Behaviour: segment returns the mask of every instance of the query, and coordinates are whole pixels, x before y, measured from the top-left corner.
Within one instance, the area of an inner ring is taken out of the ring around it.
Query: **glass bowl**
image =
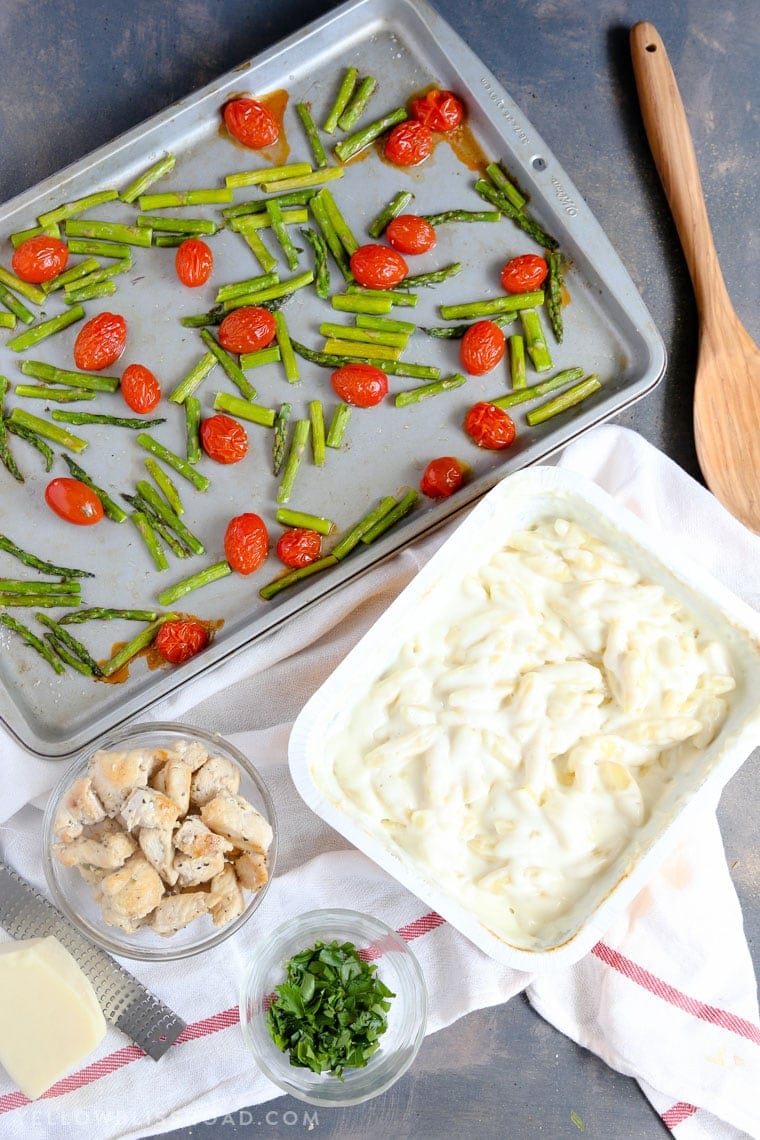
[[[345,1107],[366,1101],[388,1089],[411,1065],[420,1047],[425,1033],[427,1011],[427,990],[416,956],[394,930],[376,918],[347,909],[326,909],[305,913],[289,920],[254,947],[240,998],[240,1015],[244,1036],[257,1065],[266,1076],[286,1093],[312,1104]],[[377,975],[394,994],[387,1016],[387,1030],[380,1038],[380,1047],[370,1058],[366,1067],[345,1069],[342,1079],[326,1073],[318,1074],[307,1068],[291,1065],[288,1053],[281,1051],[271,1038],[266,1021],[266,1014],[275,987],[286,979],[286,963],[295,954],[321,941],[326,943],[333,940],[352,943],[377,966]]]
[[[159,722],[128,727],[104,737],[81,752],[61,778],[49,797],[43,823],[43,852],[45,875],[54,903],[81,932],[109,953],[137,960],[164,961],[185,958],[219,945],[249,920],[263,900],[274,872],[277,850],[277,828],[275,810],[271,797],[258,771],[242,753],[219,735],[179,724]],[[170,748],[181,741],[197,742],[205,748],[210,756],[220,756],[230,761],[240,772],[239,793],[262,814],[272,827],[273,837],[267,853],[268,879],[255,893],[244,890],[245,907],[239,915],[220,925],[215,925],[210,914],[202,914],[183,928],[169,935],[160,935],[146,926],[128,934],[117,926],[107,924],[92,885],[85,881],[77,868],[64,865],[53,853],[55,815],[59,804],[74,781],[85,774],[90,757],[97,751],[125,751],[133,749]]]

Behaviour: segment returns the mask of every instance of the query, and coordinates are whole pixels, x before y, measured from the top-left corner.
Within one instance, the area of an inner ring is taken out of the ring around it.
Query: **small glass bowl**
[[[49,796],[43,823],[43,852],[45,875],[54,903],[78,929],[104,950],[126,958],[149,961],[167,961],[189,957],[217,946],[228,938],[250,919],[263,900],[274,872],[277,850],[277,828],[275,810],[271,797],[257,770],[243,754],[220,736],[180,724],[158,722],[127,727],[103,738],[82,751],[63,775]],[[65,866],[52,853],[54,820],[58,804],[72,783],[85,773],[90,756],[98,750],[126,750],[140,748],[168,748],[181,740],[201,742],[210,755],[220,755],[230,760],[240,771],[240,793],[267,819],[273,829],[273,839],[268,852],[268,881],[255,893],[244,891],[246,905],[241,915],[217,927],[209,914],[202,915],[180,930],[168,936],[159,935],[148,928],[130,934],[106,923],[91,886],[82,877],[77,869]]]
[[[257,1065],[266,1076],[286,1093],[310,1104],[346,1107],[364,1102],[385,1091],[399,1079],[415,1059],[425,1034],[427,1011],[427,989],[416,956],[394,930],[376,918],[350,910],[326,909],[305,913],[289,920],[253,948],[251,964],[244,981],[240,1002],[240,1018],[244,1036]],[[321,941],[326,943],[334,940],[353,943],[359,950],[370,950],[370,959],[377,965],[377,975],[394,994],[387,1016],[387,1029],[380,1039],[380,1047],[371,1057],[366,1067],[345,1069],[342,1079],[290,1064],[289,1055],[280,1050],[270,1036],[266,1021],[266,1013],[275,987],[286,979],[286,963],[295,954]]]

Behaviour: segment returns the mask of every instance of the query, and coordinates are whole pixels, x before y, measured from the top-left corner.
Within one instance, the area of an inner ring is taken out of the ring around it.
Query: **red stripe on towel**
[[[176,1046],[208,1035],[227,1028],[239,1022],[240,1018],[239,1008],[236,1006],[186,1026],[174,1043]]]
[[[661,1118],[666,1127],[671,1130],[675,1127],[691,1117],[698,1111],[697,1107],[684,1102],[679,1102],[662,1114]]]
[[[590,951],[607,965],[613,968],[632,981],[661,999],[700,1020],[710,1023],[744,1038],[755,1044],[760,1045],[760,1027],[745,1019],[724,1009],[705,1003],[675,988],[622,954],[599,941]]]
[[[38,1099],[50,1099],[61,1096],[94,1082],[147,1055],[136,1045],[131,1045],[115,1051],[107,1056],[59,1080]],[[32,1103],[22,1092],[15,1092],[0,1097],[0,1114]]]
[[[445,921],[442,917],[435,912],[430,912],[409,924],[400,928],[397,932],[404,940],[408,942],[441,926]]]

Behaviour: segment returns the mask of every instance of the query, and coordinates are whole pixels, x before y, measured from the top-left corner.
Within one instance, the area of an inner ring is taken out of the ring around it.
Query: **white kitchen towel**
[[[445,538],[451,526],[410,547],[205,679],[186,687],[151,712],[152,719],[181,719],[226,734],[262,768],[283,822],[278,871],[268,895],[250,923],[217,949],[177,964],[125,964],[188,1022],[188,1030],[158,1065],[113,1029],[88,1064],[31,1105],[0,1073],[0,1135],[25,1139],[32,1135],[99,1140],[147,1136],[219,1116],[276,1096],[279,1091],[251,1066],[238,1023],[238,989],[248,960],[259,940],[290,915],[321,906],[346,905],[378,915],[402,932],[418,954],[430,991],[430,1033],[472,1010],[503,1002],[523,989],[541,1015],[617,1070],[636,1077],[662,1119],[680,1140],[760,1136],[760,1037],[755,976],[716,821],[710,813],[700,819],[610,931],[579,964],[537,979],[493,962],[318,819],[300,802],[285,761],[290,724],[312,692]],[[635,433],[606,425],[561,452],[557,463],[586,475],[687,552],[751,604],[760,609],[760,542],[726,513],[708,493]],[[15,745],[4,739],[0,856],[44,890],[39,847],[40,811],[28,802],[49,788],[61,766],[39,761],[24,769]]]

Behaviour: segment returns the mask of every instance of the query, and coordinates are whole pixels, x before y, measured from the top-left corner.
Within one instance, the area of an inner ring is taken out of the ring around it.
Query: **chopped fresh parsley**
[[[376,976],[376,965],[363,961],[352,942],[340,943],[336,940],[328,943],[319,942],[292,957],[287,964],[286,981],[275,988],[275,996],[267,1012],[268,1029],[275,1044],[284,1052],[289,1052],[290,1064],[320,1073],[326,1072],[342,1080],[343,1069],[365,1067],[380,1043],[379,1039],[387,1028],[387,1015],[394,993]]]

